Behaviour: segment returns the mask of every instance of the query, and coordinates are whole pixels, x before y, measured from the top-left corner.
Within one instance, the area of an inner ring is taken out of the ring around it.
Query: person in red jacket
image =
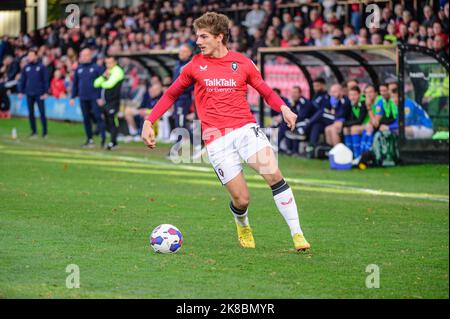
[[[51,95],[52,95],[56,98],[60,98],[65,97],[66,93],[67,95],[67,90],[65,86],[64,80],[62,76],[62,74],[60,70],[56,70],[53,79],[51,80],[50,89]]]
[[[155,134],[152,124],[165,113],[182,93],[193,84],[196,109],[202,128],[202,138],[206,145],[209,159],[220,181],[226,188],[231,198],[229,206],[235,219],[240,245],[244,248],[255,248],[255,243],[248,219],[249,192],[242,169],[241,158],[263,177],[271,189],[276,206],[288,225],[297,251],[309,250],[310,244],[306,241],[301,228],[296,203],[291,189],[284,179],[278,167],[277,161],[270,142],[265,134],[258,126],[247,101],[247,85],[252,86],[261,94],[272,109],[281,113],[289,128],[294,129],[297,116],[267,84],[263,79],[256,65],[248,58],[240,53],[229,51],[227,45],[230,21],[225,15],[212,12],[208,12],[193,22],[197,37],[197,44],[201,51],[185,66],[176,80],[167,90],[155,106],[144,124],[141,137],[146,145],[153,150],[156,146]]]

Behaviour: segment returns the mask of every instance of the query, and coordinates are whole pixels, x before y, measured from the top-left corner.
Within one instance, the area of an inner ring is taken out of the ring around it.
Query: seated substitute
[[[351,105],[351,111],[347,115],[343,124],[344,141],[345,145],[349,147],[352,150],[354,159],[360,158],[360,145],[362,129],[362,124],[367,114],[367,109],[363,104],[360,99],[361,92],[358,86],[354,86],[348,91],[348,95]]]
[[[330,116],[334,116],[334,122],[329,125],[325,127],[325,138],[328,145],[334,146],[341,142],[341,135],[343,128],[343,124],[347,115],[351,108],[349,98],[343,95],[344,90],[340,84],[333,84],[330,89],[330,103],[331,107],[330,112]]]

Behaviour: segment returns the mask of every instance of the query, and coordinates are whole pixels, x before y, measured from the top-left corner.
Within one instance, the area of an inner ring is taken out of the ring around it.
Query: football
[[[178,228],[170,224],[161,224],[155,228],[152,232],[150,236],[150,244],[154,251],[158,253],[162,253],[166,254],[175,253],[181,249],[183,241],[183,237],[181,233]]]

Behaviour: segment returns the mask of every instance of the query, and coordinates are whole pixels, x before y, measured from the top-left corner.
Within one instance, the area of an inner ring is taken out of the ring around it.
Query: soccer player
[[[343,124],[344,142],[348,147],[352,150],[355,161],[360,157],[360,147],[362,128],[363,130],[362,124],[367,114],[367,109],[365,105],[361,102],[361,92],[358,86],[354,86],[348,90],[348,96],[351,103],[351,110],[348,114]]]
[[[404,110],[405,116],[405,135],[407,139],[431,139],[433,135],[433,124],[431,119],[422,107],[414,101],[406,97],[405,102]],[[391,98],[394,104],[398,106],[398,94],[395,89],[391,94]]]
[[[376,119],[379,124],[378,131],[385,131],[390,130],[395,132],[398,128],[398,108],[392,100],[391,97],[391,93],[388,88],[388,84],[381,84],[380,87],[380,94],[382,97],[382,99],[378,99],[376,107],[376,111],[375,115]],[[397,89],[393,89],[392,93],[397,93]]]
[[[190,85],[194,84],[194,92],[197,111],[202,127],[202,133],[210,161],[218,177],[231,196],[230,209],[235,218],[240,245],[245,248],[255,248],[255,243],[248,218],[249,192],[242,170],[241,158],[262,176],[271,188],[276,205],[289,227],[297,251],[310,249],[310,244],[306,241],[301,228],[296,204],[292,190],[283,178],[270,143],[265,135],[258,126],[246,100],[247,84],[255,88],[264,98],[271,108],[281,113],[289,128],[294,129],[297,117],[283,101],[263,80],[259,71],[252,61],[240,53],[229,51],[227,45],[230,21],[225,15],[209,12],[194,21],[197,39],[196,43],[202,52],[194,56],[191,62],[184,67],[180,75],[164,94],[144,123],[142,134],[143,141],[152,150],[156,145],[153,123],[167,111],[174,102]]]
[[[331,109],[330,98],[326,90],[326,81],[322,78],[318,78],[313,81],[313,86],[315,94],[312,100],[308,113],[313,111],[312,116],[304,119],[296,124],[296,129],[294,133],[286,132],[287,136],[292,139],[301,139],[305,132],[308,136],[309,144],[306,148],[306,158],[313,158],[314,156],[316,146],[319,141],[320,135],[325,131],[325,126],[330,123],[325,110]]]
[[[305,128],[307,127],[310,118],[314,115],[316,111],[315,107],[309,99],[302,95],[302,89],[298,86],[294,86],[292,92],[296,94],[296,98],[293,104],[294,111],[297,115],[296,132],[295,136],[292,136],[288,130],[289,139],[290,138],[301,140],[306,140],[308,137],[308,132]]]
[[[187,128],[187,124],[186,117],[189,112],[190,107],[192,103],[192,92],[193,88],[189,88],[175,101],[174,110],[175,127],[180,127]],[[179,75],[184,66],[190,61],[192,53],[192,48],[187,44],[185,44],[180,47],[178,55],[179,59],[176,63],[174,70],[174,79],[176,79]]]
[[[375,114],[377,112],[376,108],[376,104],[378,100],[383,98],[381,96],[377,97],[377,93],[375,87],[372,85],[367,85],[364,91],[365,95],[365,104],[367,111],[366,117],[363,122],[363,127],[361,140],[360,147],[360,155],[367,151],[371,148],[373,142],[374,132],[379,127],[379,122]]]
[[[334,122],[325,127],[325,136],[327,144],[334,146],[341,142],[341,135],[343,128],[343,123],[346,117],[350,110],[350,102],[347,97],[343,95],[344,90],[340,84],[333,84],[330,89],[330,102],[331,108],[329,114],[331,120],[334,116]]]
[[[117,146],[117,140],[118,128],[116,122],[116,115],[119,111],[120,103],[120,95],[121,87],[124,77],[124,71],[118,64],[114,56],[108,56],[105,60],[106,68],[107,68],[103,75],[96,78],[94,82],[94,88],[102,88],[102,96],[104,96],[104,102],[102,98],[100,105],[103,109],[106,125],[111,135],[111,142],[106,145],[106,150],[114,150]]]

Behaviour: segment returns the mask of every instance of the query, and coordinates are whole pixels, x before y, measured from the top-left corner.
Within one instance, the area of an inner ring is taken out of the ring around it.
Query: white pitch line
[[[79,160],[76,164],[93,165],[98,162],[90,162],[88,158],[97,157],[102,157],[106,159],[117,160],[125,162],[146,164],[173,169],[202,172],[211,172],[212,168],[182,164],[170,164],[160,161],[145,159],[141,159],[129,156],[107,154],[96,152],[91,152],[62,148],[52,148],[45,152],[37,150],[15,150],[1,147],[0,152],[7,153],[11,153],[19,155],[21,152],[25,155],[31,152],[40,153],[45,156],[45,153],[51,153],[51,151],[56,150],[55,154],[65,153],[69,156],[73,154],[81,155],[85,156],[87,161],[84,163]],[[449,197],[444,195],[436,195],[424,193],[407,193],[377,190],[367,188],[351,186],[347,186],[343,183],[330,183],[330,181],[324,181],[307,179],[285,178],[290,183],[317,188],[326,188],[332,190],[337,190],[350,193],[357,193],[375,196],[384,196],[428,200],[442,202],[449,202]],[[255,174],[246,177],[247,179],[255,181],[262,181],[261,177]],[[47,158],[41,158],[45,161],[56,162],[60,162],[60,160],[54,160]],[[258,185],[253,182],[253,186]],[[109,170],[115,170],[113,167]],[[177,175],[175,173],[170,175]],[[120,164],[116,166],[122,166]]]

